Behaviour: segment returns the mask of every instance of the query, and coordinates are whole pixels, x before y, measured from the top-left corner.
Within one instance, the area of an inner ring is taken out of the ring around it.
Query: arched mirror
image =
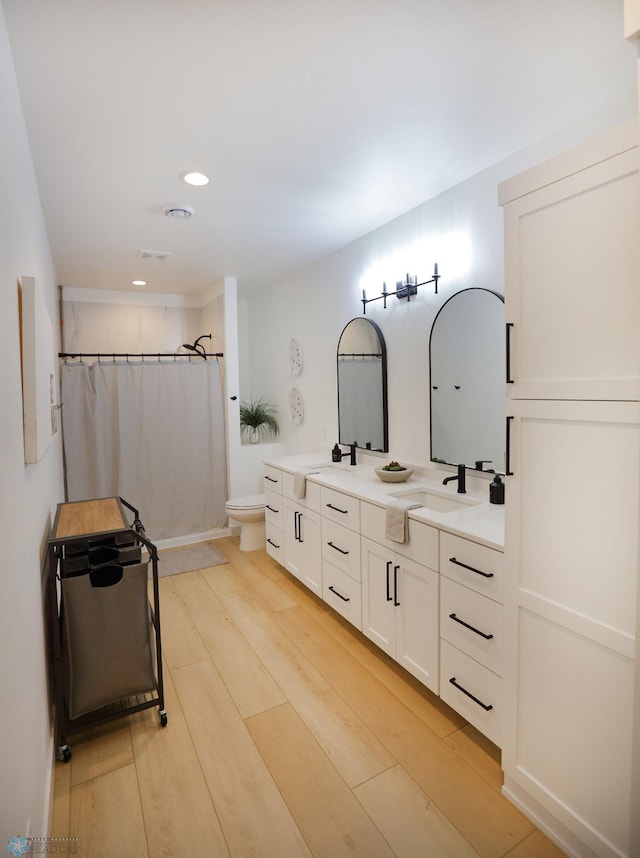
[[[442,306],[433,323],[430,339],[430,388],[431,460],[505,473],[505,318],[503,297],[493,291],[481,288],[470,288],[456,293]]]
[[[339,443],[346,445],[354,444],[358,447],[383,452],[388,452],[387,376],[386,349],[382,332],[376,324],[363,318],[356,318],[349,322],[343,330],[339,340],[337,358],[339,437]]]

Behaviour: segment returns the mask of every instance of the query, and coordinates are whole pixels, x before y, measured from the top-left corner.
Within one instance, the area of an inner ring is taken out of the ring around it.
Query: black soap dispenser
[[[332,462],[340,462],[342,458],[342,452],[340,448],[337,442],[332,450]]]
[[[491,504],[504,504],[505,492],[505,487],[499,474],[495,474],[494,478],[489,487],[489,499]]]

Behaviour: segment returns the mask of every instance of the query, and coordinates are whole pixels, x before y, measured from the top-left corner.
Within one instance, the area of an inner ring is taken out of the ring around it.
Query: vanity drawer
[[[359,630],[362,631],[361,600],[361,584],[345,573],[328,562],[323,561],[323,600]]]
[[[272,525],[282,530],[283,522],[283,497],[272,489],[265,488],[265,519],[267,526]]]
[[[282,529],[268,523],[266,525],[266,550],[269,555],[280,564],[284,566],[284,537]]]
[[[453,581],[442,575],[440,593],[440,636],[498,675],[502,676],[502,633],[503,609],[501,605]]]
[[[502,698],[502,680],[496,674],[442,639],[440,655],[440,697],[496,745],[501,746]]]
[[[296,502],[302,506],[306,507],[316,512],[320,512],[321,494],[321,488],[319,484],[305,479],[305,489],[303,497],[298,497],[294,491],[294,484],[295,478],[294,474],[283,472],[282,477],[282,492],[284,496]]]
[[[321,510],[323,517],[330,519],[350,529],[359,533],[360,527],[360,503],[358,499],[354,497],[327,487],[321,486]]]
[[[380,544],[433,570],[438,572],[438,555],[439,533],[437,529],[424,523],[409,519],[408,526],[409,539],[406,543],[400,543],[386,539],[386,509],[370,503],[361,502],[361,515],[362,535]]]
[[[323,517],[322,526],[322,553],[323,559],[340,569],[357,581],[361,581],[360,554],[360,537],[358,533]]]
[[[503,570],[504,556],[501,552],[446,532],[442,532],[440,540],[440,570],[442,574],[498,602],[503,604]]]
[[[264,465],[264,483],[265,491],[268,489],[282,495],[282,471],[278,468],[268,465]]]

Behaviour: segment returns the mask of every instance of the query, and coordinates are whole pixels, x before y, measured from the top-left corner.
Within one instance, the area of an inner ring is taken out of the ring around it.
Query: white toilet
[[[263,493],[229,499],[225,505],[225,510],[229,519],[241,525],[239,550],[247,552],[265,548],[266,543],[265,524],[265,498]]]

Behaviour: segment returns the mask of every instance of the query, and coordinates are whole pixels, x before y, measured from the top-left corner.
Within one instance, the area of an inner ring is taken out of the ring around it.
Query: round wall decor
[[[298,425],[302,422],[304,414],[303,400],[299,390],[295,387],[291,389],[289,400],[289,411],[292,422],[296,425]]]
[[[294,376],[298,376],[302,372],[303,364],[303,358],[301,345],[296,339],[292,338],[289,345],[289,365],[290,373]]]

